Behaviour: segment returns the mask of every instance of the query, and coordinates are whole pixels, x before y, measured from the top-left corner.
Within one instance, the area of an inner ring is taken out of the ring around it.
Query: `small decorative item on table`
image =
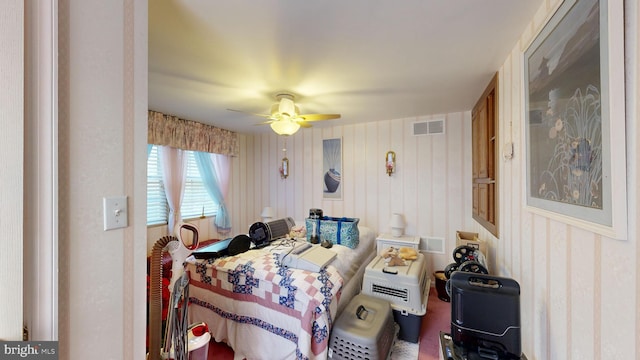
[[[410,264],[410,262],[417,259],[418,255],[418,250],[414,248],[410,247],[402,247],[398,248],[392,247],[387,247],[382,250],[379,254],[385,261],[387,264],[387,266],[404,266]]]

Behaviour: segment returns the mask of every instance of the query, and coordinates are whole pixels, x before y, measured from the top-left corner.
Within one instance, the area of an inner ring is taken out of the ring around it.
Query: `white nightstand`
[[[376,239],[377,243],[377,253],[380,254],[383,249],[390,247],[400,248],[401,247],[407,247],[414,248],[419,250],[420,240],[420,236],[409,236],[411,235],[394,236],[388,233],[384,234],[380,234]]]

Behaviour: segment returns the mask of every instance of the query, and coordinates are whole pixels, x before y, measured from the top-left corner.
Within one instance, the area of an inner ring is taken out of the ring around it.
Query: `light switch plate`
[[[107,197],[103,198],[104,227],[105,231],[119,228],[123,228],[128,226],[127,215],[128,215],[127,204],[127,196],[116,196],[112,197]]]
[[[504,160],[509,160],[513,159],[514,153],[514,146],[513,142],[508,142],[504,144],[503,149],[503,156]]]

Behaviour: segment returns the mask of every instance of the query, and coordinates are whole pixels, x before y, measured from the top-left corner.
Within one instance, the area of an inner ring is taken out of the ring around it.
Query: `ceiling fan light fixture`
[[[278,110],[279,113],[288,115],[292,117],[296,116],[295,110],[295,105],[292,99],[286,97],[282,97],[280,100]]]
[[[270,114],[262,114],[248,113],[269,119],[268,121],[265,121],[261,124],[270,124],[273,131],[279,135],[288,136],[295,134],[301,127],[308,128],[312,126],[309,122],[335,119],[340,118],[340,114],[300,114],[299,107],[294,103],[295,96],[287,92],[275,94],[276,102],[271,104]],[[228,109],[228,110],[241,112],[243,111]]]
[[[275,117],[279,116],[279,103],[274,103],[271,107],[270,113],[271,117],[272,118],[277,118]]]
[[[295,121],[288,119],[282,119],[284,120],[275,121],[270,124],[273,131],[279,135],[289,136],[294,134],[300,129],[300,125]]]

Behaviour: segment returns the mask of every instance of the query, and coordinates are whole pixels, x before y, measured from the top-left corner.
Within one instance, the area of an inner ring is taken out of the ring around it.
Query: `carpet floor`
[[[430,290],[426,313],[421,322],[421,327],[419,339],[419,352],[418,359],[423,360],[435,360],[439,359],[439,335],[440,331],[450,332],[450,303],[443,301],[438,298],[436,289],[432,287]],[[212,340],[209,346],[208,360],[234,360],[234,355],[233,350],[225,344]]]

